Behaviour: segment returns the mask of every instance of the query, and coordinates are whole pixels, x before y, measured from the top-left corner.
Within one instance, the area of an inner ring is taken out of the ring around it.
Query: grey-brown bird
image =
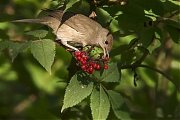
[[[47,14],[47,16],[38,18],[36,19],[29,19],[15,20],[11,22],[23,22],[38,23],[46,25],[52,28],[53,32],[56,36],[56,39],[61,41],[62,44],[67,47],[76,51],[80,51],[77,48],[69,44],[67,42],[81,44],[83,47],[87,45],[94,46],[99,46],[103,49],[104,53],[104,58],[105,56],[109,57],[109,53],[112,47],[113,43],[113,38],[112,34],[110,34],[108,30],[102,27],[100,24],[93,20],[81,14],[74,14],[70,12],[64,12],[60,10],[51,11],[49,10],[45,10],[45,11]]]

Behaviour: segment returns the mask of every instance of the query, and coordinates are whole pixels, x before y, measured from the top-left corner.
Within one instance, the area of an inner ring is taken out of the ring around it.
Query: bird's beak
[[[109,53],[106,47],[104,49],[103,47],[104,54],[104,58],[107,57],[109,58]]]

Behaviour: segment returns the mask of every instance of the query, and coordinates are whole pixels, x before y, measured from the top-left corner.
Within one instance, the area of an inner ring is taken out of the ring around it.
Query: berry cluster
[[[90,74],[92,74],[94,70],[99,70],[101,69],[101,65],[103,65],[103,69],[106,70],[108,69],[108,65],[107,64],[109,59],[108,57],[102,58],[102,55],[99,56],[98,59],[94,59],[87,53],[89,52],[83,51],[76,51],[74,52],[74,56],[77,60],[78,62],[77,66],[78,64],[81,68],[83,70]]]

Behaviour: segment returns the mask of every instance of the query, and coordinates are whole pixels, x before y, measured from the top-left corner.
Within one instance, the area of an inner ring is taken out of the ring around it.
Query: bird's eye
[[[108,41],[106,39],[105,44],[108,44]]]

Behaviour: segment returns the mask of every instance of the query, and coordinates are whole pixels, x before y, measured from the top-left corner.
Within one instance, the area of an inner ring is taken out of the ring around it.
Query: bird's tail
[[[45,17],[34,19],[28,19],[14,20],[10,22],[18,22],[33,23],[37,23],[46,25],[50,27],[55,31],[57,30],[60,24],[60,21],[55,18],[49,16]]]
[[[24,22],[27,23],[25,22],[30,23],[36,23],[45,24],[45,26],[48,21],[46,19],[42,19],[41,18],[37,19],[26,19],[14,20],[10,22]]]

